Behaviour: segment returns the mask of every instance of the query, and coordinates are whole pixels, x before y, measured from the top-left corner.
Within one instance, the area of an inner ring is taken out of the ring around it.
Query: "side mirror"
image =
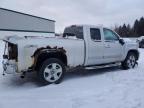
[[[121,38],[120,37],[119,42],[122,46],[123,45],[125,44],[124,40]]]

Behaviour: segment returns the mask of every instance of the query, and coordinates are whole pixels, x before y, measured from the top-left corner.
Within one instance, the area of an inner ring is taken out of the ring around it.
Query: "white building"
[[[55,21],[53,20],[48,19],[35,16],[19,12],[7,9],[1,8],[0,9],[0,38],[4,38],[2,37],[7,36],[15,35],[22,36],[54,36],[55,30]]]

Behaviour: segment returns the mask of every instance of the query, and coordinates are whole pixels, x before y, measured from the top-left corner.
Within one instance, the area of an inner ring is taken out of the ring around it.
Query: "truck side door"
[[[94,65],[101,64],[103,61],[103,40],[101,34],[102,32],[100,28],[89,28],[88,31],[87,39],[88,41],[86,43],[86,59],[87,57],[86,62],[87,60],[86,64],[89,65]]]
[[[119,42],[119,37],[116,33],[109,29],[104,28],[103,30],[104,36],[104,59],[105,63],[116,62],[121,60],[123,47]]]

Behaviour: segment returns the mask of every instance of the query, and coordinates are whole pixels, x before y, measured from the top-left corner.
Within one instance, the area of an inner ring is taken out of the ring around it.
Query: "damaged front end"
[[[9,41],[3,40],[5,41],[5,45],[3,59],[2,63],[3,65],[3,75],[5,75],[5,73],[8,74],[13,74],[17,72],[18,68],[17,69],[18,55],[18,49],[17,44],[11,43]]]

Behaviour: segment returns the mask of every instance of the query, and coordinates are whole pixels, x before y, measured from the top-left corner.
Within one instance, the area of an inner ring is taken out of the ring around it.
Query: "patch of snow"
[[[120,68],[116,67],[101,69],[91,71],[83,72],[75,71],[77,72],[67,73],[62,83],[58,85],[50,85],[43,87],[39,86],[36,79],[35,75],[31,74],[27,74],[29,75],[24,79],[20,79],[19,76],[13,75],[7,75],[3,77],[2,74],[2,65],[0,65],[0,108],[56,108],[144,108],[144,71],[143,73],[144,67],[144,60],[143,62],[144,54],[144,49],[140,49],[141,54],[140,55],[139,65],[135,69],[127,70],[121,70]],[[2,57],[4,45],[1,41],[0,46],[0,62],[2,61]]]

